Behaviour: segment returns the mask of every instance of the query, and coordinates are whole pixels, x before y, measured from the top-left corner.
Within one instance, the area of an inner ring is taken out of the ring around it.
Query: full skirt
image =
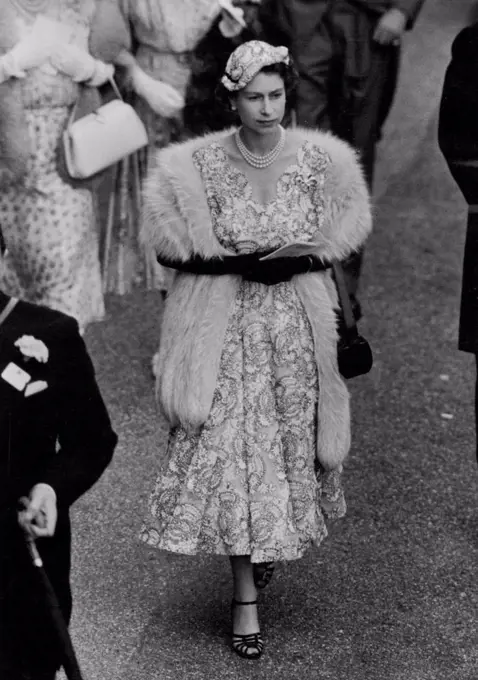
[[[149,512],[141,531],[141,539],[151,546],[183,554],[203,553],[232,555],[250,555],[253,562],[299,559],[311,544],[319,545],[327,534],[325,519],[343,517],[346,509],[339,471],[325,472],[316,461],[318,378],[312,331],[306,314],[292,282],[269,287],[259,283],[244,281],[240,287],[227,329],[216,389],[210,414],[201,431],[191,435],[180,426],[170,430],[167,454],[150,499]]]

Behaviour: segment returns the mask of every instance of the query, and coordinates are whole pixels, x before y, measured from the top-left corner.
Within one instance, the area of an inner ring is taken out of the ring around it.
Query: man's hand
[[[393,8],[384,13],[378,22],[374,34],[373,39],[380,44],[385,45],[396,45],[400,44],[401,39],[406,29],[407,21],[407,15],[399,9]]]
[[[52,487],[46,484],[40,483],[32,488],[24,510],[19,513],[19,522],[23,529],[35,538],[53,536],[56,528],[57,518],[57,511],[56,494]]]

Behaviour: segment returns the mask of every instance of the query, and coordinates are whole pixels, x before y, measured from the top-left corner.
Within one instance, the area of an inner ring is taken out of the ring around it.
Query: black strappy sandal
[[[240,635],[233,632],[232,635],[232,648],[241,658],[254,660],[259,659],[262,654],[264,646],[263,640],[260,632],[244,635]],[[234,599],[232,600],[231,609],[233,610],[235,606],[256,605],[258,601],[240,602]]]
[[[253,573],[254,583],[257,589],[261,589],[265,588],[269,583],[272,579],[275,568],[275,562],[264,562],[262,563],[253,563]]]

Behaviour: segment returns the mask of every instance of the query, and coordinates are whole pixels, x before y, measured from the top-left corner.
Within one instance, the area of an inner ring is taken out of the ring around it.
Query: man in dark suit
[[[475,408],[477,439],[477,449],[476,454],[478,460],[478,79],[478,22],[460,31],[452,46],[452,58],[446,72],[440,108],[438,137],[440,148],[448,164],[451,173],[463,194],[468,206],[468,221],[464,257],[458,346],[460,350],[476,354],[477,375],[475,393]]]
[[[56,592],[64,618],[69,622],[71,612],[69,507],[96,482],[111,460],[117,439],[95,380],[94,369],[75,320],[61,313],[21,301],[17,303],[0,291],[0,678],[7,680],[53,680],[61,661],[61,653],[50,625],[36,568],[32,566],[22,531],[27,530],[34,535],[48,575]],[[27,496],[27,507],[22,516],[23,529],[19,526],[18,500]]]
[[[370,189],[372,188],[377,143],[381,135],[381,130],[390,111],[397,84],[401,40],[406,30],[411,29],[425,0],[263,0],[260,15],[263,25],[267,28],[269,42],[288,46],[295,60],[300,76],[296,107],[297,123],[304,126],[330,130],[353,145],[359,152]],[[362,253],[351,257],[344,267],[350,295],[354,298],[357,291],[362,261]]]

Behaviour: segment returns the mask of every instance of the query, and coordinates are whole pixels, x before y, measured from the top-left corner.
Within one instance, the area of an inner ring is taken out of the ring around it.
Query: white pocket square
[[[10,362],[3,371],[1,375],[2,379],[19,391],[23,391],[28,382],[31,380],[30,374],[25,371],[14,363]]]
[[[24,393],[26,398],[27,397],[31,396],[47,389],[48,383],[44,381],[40,380],[41,381],[36,381],[32,382],[27,385]]]

